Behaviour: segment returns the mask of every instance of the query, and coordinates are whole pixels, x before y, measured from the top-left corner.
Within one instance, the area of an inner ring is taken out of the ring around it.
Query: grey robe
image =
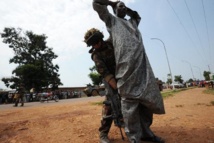
[[[101,5],[93,2],[93,8],[98,14],[101,19],[105,22],[107,29],[110,34],[112,38],[113,45],[115,49],[116,71],[116,77],[118,81],[117,84],[118,89],[121,96],[126,99],[136,100],[140,102],[148,108],[154,113],[161,114],[165,113],[164,107],[163,100],[156,82],[156,80],[151,67],[145,51],[143,43],[141,34],[138,28],[138,25],[141,19],[135,19],[131,17],[128,21],[114,16],[109,12],[106,5]]]

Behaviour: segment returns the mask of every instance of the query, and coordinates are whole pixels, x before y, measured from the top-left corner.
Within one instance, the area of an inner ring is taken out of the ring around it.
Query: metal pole
[[[202,79],[201,70],[199,67],[195,66],[192,66],[199,69],[200,75],[200,81]]]
[[[192,71],[193,81],[195,79],[194,76],[192,68],[192,65],[187,61],[182,60],[184,61],[182,62],[185,62],[189,64],[190,65],[191,73]]]
[[[211,73],[210,66],[208,65],[209,72]]]
[[[170,66],[167,53],[164,42],[158,38],[151,38],[151,40],[158,40],[163,44],[165,52],[168,65],[170,74],[171,76],[172,84],[173,82],[173,78]],[[174,86],[173,87],[174,89]]]

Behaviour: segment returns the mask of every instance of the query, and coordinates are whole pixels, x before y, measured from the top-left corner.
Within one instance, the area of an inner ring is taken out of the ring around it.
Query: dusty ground
[[[6,110],[0,110],[0,142],[3,143],[73,143],[99,143],[98,130],[100,124],[101,110],[101,105],[94,105],[90,102],[83,101],[85,102],[58,104],[54,106],[32,107],[18,107]],[[166,111],[166,115],[154,115],[154,122],[151,128],[155,133],[157,135],[163,137],[166,141],[166,143],[214,143],[214,106],[211,106],[210,102],[214,100],[214,95],[202,94],[203,88],[196,88],[181,92],[172,97],[164,99]],[[124,142],[121,139],[119,129],[113,126],[110,131],[109,137],[113,143],[129,143],[126,137]],[[100,101],[104,98],[100,98],[98,101]]]

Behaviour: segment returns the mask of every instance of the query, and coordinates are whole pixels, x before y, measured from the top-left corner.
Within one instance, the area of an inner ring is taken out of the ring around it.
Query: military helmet
[[[86,32],[84,37],[84,41],[87,45],[88,47],[93,45],[97,43],[101,40],[103,40],[104,36],[102,32],[101,33],[98,29],[94,28],[92,28]]]

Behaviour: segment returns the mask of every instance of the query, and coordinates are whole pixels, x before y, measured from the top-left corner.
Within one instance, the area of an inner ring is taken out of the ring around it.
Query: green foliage
[[[95,65],[92,67],[88,69],[92,72],[88,73],[90,74],[88,75],[91,80],[93,85],[100,85],[102,83],[102,79],[100,75],[96,70],[96,66]]]
[[[50,87],[55,88],[62,84],[60,80],[58,72],[59,68],[59,66],[57,65],[53,65],[52,60],[56,59],[58,56],[54,54],[53,49],[46,46],[46,41],[47,37],[44,35],[37,35],[30,31],[27,31],[23,32],[22,29],[18,28],[17,29],[13,28],[5,28],[1,34],[0,32],[0,34],[3,39],[3,43],[8,44],[10,49],[11,48],[14,52],[14,57],[12,57],[9,61],[9,63],[14,63],[19,65],[12,71],[13,76],[10,77],[12,78],[2,78],[2,80],[8,88],[9,87],[13,89],[15,88],[20,84],[24,84],[26,90],[30,90],[33,86],[36,90],[37,91],[43,89],[41,88]]]
[[[98,101],[100,102],[92,102],[92,105],[103,105],[103,101]]]
[[[175,75],[174,78],[175,78],[174,81],[176,82],[183,83],[183,80],[181,75]]]
[[[194,81],[191,77],[188,81],[190,83]]]
[[[203,91],[203,93],[210,94],[214,95],[214,89],[207,89]]]
[[[161,92],[162,97],[164,98],[168,97],[173,96],[177,93],[179,93],[179,92],[187,90],[188,89],[175,89],[177,90],[172,90],[165,92]]]
[[[167,74],[167,78],[168,76],[167,81],[166,83],[171,84],[172,83],[171,74]]]
[[[100,85],[102,82],[102,80],[99,73],[95,72],[91,72],[89,75],[89,76],[92,81],[93,85]]]
[[[210,80],[210,75],[209,77],[210,73],[209,71],[204,71],[203,75],[205,79],[206,80]]]
[[[96,72],[96,66],[95,65],[92,67],[88,69],[92,72]]]
[[[207,89],[203,91],[203,93],[208,94],[214,95],[214,89]],[[210,104],[213,105],[214,105],[214,101],[210,101]]]

